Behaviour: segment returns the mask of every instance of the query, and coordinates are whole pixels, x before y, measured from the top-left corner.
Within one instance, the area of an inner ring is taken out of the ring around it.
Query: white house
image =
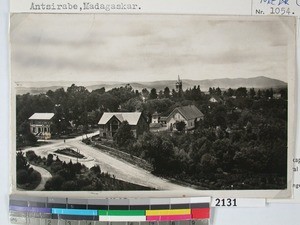
[[[190,105],[188,106],[184,106],[175,108],[166,119],[167,127],[171,130],[176,129],[175,125],[177,122],[184,121],[186,125],[185,128],[186,130],[190,130],[195,128],[195,124],[204,118],[204,114],[195,106],[194,105]]]
[[[159,115],[156,111],[152,116],[151,124],[152,123],[156,123],[154,124],[159,123],[159,119],[160,119]]]
[[[31,133],[35,135],[37,138],[42,139],[50,139],[51,137],[51,125],[52,121],[51,121],[54,116],[54,113],[34,113],[29,119],[30,125],[30,129]]]

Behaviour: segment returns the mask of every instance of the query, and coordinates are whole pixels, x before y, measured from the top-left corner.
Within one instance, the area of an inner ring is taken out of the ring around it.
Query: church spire
[[[176,92],[180,94],[182,93],[182,80],[181,82],[180,77],[178,74],[178,79],[175,86],[176,88]]]

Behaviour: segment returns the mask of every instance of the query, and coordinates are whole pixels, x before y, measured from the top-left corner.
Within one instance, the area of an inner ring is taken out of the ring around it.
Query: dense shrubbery
[[[203,135],[207,132],[212,132],[204,129],[200,132],[200,128],[193,134],[184,134],[174,133],[171,137],[168,133],[156,135],[158,134],[146,133],[140,137],[133,146],[133,150],[137,152],[142,156],[153,164],[155,174],[171,177],[203,187],[203,185],[208,185],[210,189],[254,188],[284,188],[286,184],[287,158],[286,159],[287,150],[283,140],[279,141],[271,142],[267,140],[261,141],[253,140],[249,141],[245,140],[249,134],[246,130],[241,132],[241,138],[238,142],[233,138],[234,134],[219,138],[215,135],[215,137],[210,139]],[[228,182],[228,179],[234,182]],[[254,181],[261,181],[257,183]]]
[[[37,187],[39,184],[41,180],[41,174],[34,170],[28,163],[22,152],[18,152],[17,154],[16,163],[17,167],[16,165],[17,173],[16,172],[17,180],[17,186],[23,189],[31,190]]]
[[[19,125],[17,131],[18,134],[16,138],[17,147],[29,146],[33,146],[37,143],[37,139],[30,131],[30,127],[29,123],[25,121],[26,122],[21,123],[20,127]]]
[[[116,179],[112,177],[107,173],[102,172],[99,165],[95,165],[95,166],[89,169],[85,165],[78,163],[74,163],[70,160],[69,164],[60,160],[57,155],[55,159],[52,154],[48,154],[47,158],[42,158],[38,156],[32,151],[28,151],[26,154],[27,159],[33,164],[40,166],[48,170],[53,176],[51,179],[46,182],[45,186],[45,190],[54,191],[68,191],[91,190],[99,191],[104,190],[145,190],[149,189],[149,188],[129,183]],[[25,162],[27,160],[24,158]]]

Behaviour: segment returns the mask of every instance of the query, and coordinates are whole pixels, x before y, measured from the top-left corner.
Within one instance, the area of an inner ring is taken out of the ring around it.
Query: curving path
[[[30,167],[31,167],[35,170],[40,173],[42,178],[41,177],[41,181],[39,185],[34,189],[32,190],[35,191],[40,191],[44,190],[44,187],[46,183],[52,176],[50,172],[45,169],[41,167],[35,166],[31,164],[30,163]]]
[[[178,185],[173,183],[168,180],[155,176],[149,172],[141,168],[131,164],[125,161],[115,158],[100,150],[92,147],[81,142],[82,136],[66,140],[66,143],[62,140],[55,140],[50,144],[44,145],[39,147],[27,148],[25,151],[33,150],[36,154],[42,156],[42,157],[54,152],[57,148],[61,148],[65,146],[72,147],[79,149],[82,154],[95,160],[87,160],[89,161],[79,160],[79,162],[85,165],[90,168],[95,165],[100,165],[101,171],[103,172],[107,172],[112,175],[113,175],[118,179],[129,182],[153,188],[160,190],[195,190],[188,187]],[[69,157],[64,157],[59,156],[60,159],[68,162],[71,158]],[[43,178],[45,174],[45,180],[49,179],[49,175],[44,171],[42,176]],[[91,136],[97,134],[99,132],[97,132],[88,135]],[[72,161],[75,163],[76,159],[72,158]],[[37,169],[39,173],[40,171]]]

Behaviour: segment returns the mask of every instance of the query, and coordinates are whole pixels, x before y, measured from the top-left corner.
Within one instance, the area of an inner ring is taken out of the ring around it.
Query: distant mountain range
[[[183,85],[184,90],[200,85],[201,91],[207,91],[211,87],[218,87],[222,89],[226,89],[230,88],[235,89],[239,87],[254,88],[258,89],[287,87],[287,83],[277,79],[273,79],[262,76],[251,78],[237,78],[229,79],[231,78],[214,79],[198,80],[182,79]],[[104,87],[107,91],[116,87],[126,86],[126,84],[130,84],[134,90],[138,90],[140,91],[144,88],[150,89],[155,88],[158,90],[162,90],[166,87],[169,87],[171,91],[175,86],[176,80],[162,80],[164,81],[142,82],[131,82],[127,83],[123,82],[103,82],[99,81],[91,82],[73,82],[77,85],[81,85],[86,87],[90,91]],[[57,82],[52,81],[50,82],[26,82],[18,83],[17,88],[17,94],[23,94],[27,93],[34,94],[45,93],[49,90],[53,91],[61,87],[66,88],[72,85],[72,82]]]

